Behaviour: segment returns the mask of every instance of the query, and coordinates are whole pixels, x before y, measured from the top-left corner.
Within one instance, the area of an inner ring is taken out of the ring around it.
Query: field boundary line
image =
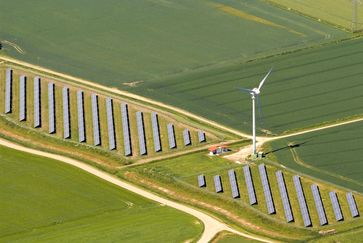
[[[276,242],[262,237],[252,235],[238,231],[221,222],[215,218],[203,212],[188,206],[161,197],[141,188],[124,181],[116,177],[82,162],[65,156],[45,152],[25,147],[12,142],[10,142],[5,139],[0,138],[0,145],[13,149],[24,152],[56,160],[78,168],[122,188],[137,194],[148,199],[184,212],[197,218],[204,223],[204,230],[201,237],[197,242],[204,243],[209,242],[219,232],[224,231],[228,231],[241,236],[263,242]]]

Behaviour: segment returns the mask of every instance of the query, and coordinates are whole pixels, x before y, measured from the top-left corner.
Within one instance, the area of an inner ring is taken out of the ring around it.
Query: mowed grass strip
[[[1,161],[0,184],[2,189],[0,193],[1,204],[0,241],[8,242],[12,241],[23,242],[36,241],[57,242],[82,241],[105,242],[115,241],[130,242],[181,242],[191,239],[196,240],[203,230],[203,226],[197,219],[173,209],[155,203],[130,192],[119,188],[100,179],[71,166],[52,160],[9,149],[4,147],[0,147],[0,155]]]

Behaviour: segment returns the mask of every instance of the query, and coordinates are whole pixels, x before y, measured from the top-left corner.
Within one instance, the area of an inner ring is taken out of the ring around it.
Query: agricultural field
[[[274,203],[276,210],[275,214],[268,215],[260,177],[257,167],[258,163],[251,163],[250,166],[258,204],[250,206],[244,177],[242,169],[243,165],[235,163],[219,157],[210,157],[201,152],[199,152],[171,159],[125,169],[124,175],[135,173],[131,178],[139,176],[139,180],[147,178],[153,182],[147,183],[147,187],[151,188],[151,183],[155,183],[158,187],[164,188],[169,191],[168,196],[173,195],[176,190],[180,198],[191,201],[201,200],[204,204],[204,206],[209,204],[218,205],[220,211],[225,210],[234,215],[232,218],[228,218],[230,224],[234,220],[240,223],[236,217],[241,217],[251,223],[246,226],[241,223],[236,225],[250,232],[254,231],[253,225],[258,225],[265,230],[261,235],[265,234],[276,238],[289,235],[290,238],[279,238],[283,241],[296,239],[305,240],[317,239],[321,237],[317,232],[335,229],[337,233],[343,233],[352,229],[361,228],[362,224],[362,218],[352,218],[345,197],[346,189],[340,189],[336,187],[308,177],[301,175],[302,184],[308,207],[312,223],[312,228],[304,228],[296,193],[292,178],[297,172],[279,167],[266,161],[267,171]],[[286,223],[285,216],[275,174],[278,169],[283,171],[287,189],[294,218],[294,222]],[[313,184],[318,184],[328,220],[328,226],[320,226],[319,221],[310,187]],[[329,196],[329,191],[336,191],[338,196],[344,217],[344,221],[336,222]],[[236,171],[238,185],[241,196],[237,199],[232,199],[229,180],[227,172],[230,168]],[[222,179],[223,193],[215,193],[215,189],[213,179],[213,175],[220,175]],[[200,173],[204,175],[206,179],[206,188],[198,188],[197,177]],[[356,194],[355,197],[360,212],[363,210],[363,198],[360,194]],[[186,194],[189,190],[191,198],[185,199]],[[213,208],[215,214],[218,209]]]
[[[273,6],[262,0],[250,1],[231,0],[222,2],[217,0],[196,1],[192,0],[179,1],[175,0],[155,0],[123,1],[111,0],[104,2],[94,1],[90,4],[84,0],[18,2],[1,0],[2,9],[12,10],[3,12],[0,17],[0,36],[3,41],[6,55],[28,62],[87,79],[112,87],[124,88],[124,84],[146,83],[174,73],[186,72],[203,67],[217,65],[223,63],[249,60],[283,51],[348,37],[350,34],[335,28]],[[18,18],[13,16],[23,16]]]
[[[213,241],[210,243],[256,243],[260,241],[245,238],[241,236],[237,235],[227,232],[221,232],[221,233],[217,235]]]
[[[363,150],[362,142],[363,142],[362,132],[363,128],[363,121],[351,124],[328,129],[284,139],[273,141],[265,148],[265,152],[268,153],[267,157],[277,161],[283,165],[306,174],[311,175],[334,184],[355,190],[363,194],[363,164],[361,158]],[[288,145],[300,145],[289,149]]]
[[[350,31],[362,30],[363,26],[363,22],[362,18],[363,12],[363,7],[360,1],[357,1],[357,29],[352,29],[353,9],[353,1],[347,0],[336,0],[332,1],[326,0],[306,0],[300,1],[278,0],[268,0],[268,1],[283,7],[297,11],[303,14],[314,18],[320,21],[324,21],[329,23],[340,27]]]
[[[361,77],[363,73],[361,68],[363,57],[363,38],[346,41],[315,48],[303,50],[286,55],[278,56],[243,64],[239,64],[195,72],[187,75],[176,75],[172,78],[159,79],[134,88],[129,88],[130,91],[177,106],[228,126],[251,134],[251,102],[249,94],[238,91],[238,87],[251,88],[255,87],[271,67],[274,69],[263,87],[261,96],[262,110],[262,119],[258,119],[257,128],[259,134],[279,134],[293,130],[298,130],[317,125],[321,123],[363,114],[363,104],[362,100],[363,86]]]
[[[78,242],[82,241],[93,242],[152,242],[171,241],[183,242],[187,240],[197,239],[203,230],[203,225],[196,218],[143,198],[131,192],[119,188],[80,170],[59,162],[6,148],[0,146],[0,162],[1,166],[0,177],[0,203],[1,207],[0,242]]]

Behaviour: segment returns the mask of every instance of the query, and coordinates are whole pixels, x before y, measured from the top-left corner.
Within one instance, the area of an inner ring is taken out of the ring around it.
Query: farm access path
[[[3,146],[20,151],[56,160],[71,165],[98,177],[117,186],[130,191],[148,199],[155,201],[163,205],[171,207],[191,215],[203,222],[204,226],[204,230],[202,235],[198,242],[203,243],[211,241],[218,232],[227,231],[241,236],[247,238],[263,242],[276,242],[261,237],[240,232],[230,227],[224,223],[210,216],[205,213],[191,207],[163,198],[145,190],[135,186],[120,179],[107,173],[82,162],[74,159],[63,156],[28,148],[6,140],[1,138],[0,139],[0,145]]]

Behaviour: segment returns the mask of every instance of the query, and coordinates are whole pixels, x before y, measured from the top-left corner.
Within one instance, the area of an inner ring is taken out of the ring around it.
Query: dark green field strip
[[[113,241],[132,242],[146,242],[175,241],[180,242],[189,239],[194,239],[202,232],[202,226],[199,221],[188,215],[150,201],[132,193],[105,182],[91,175],[71,166],[52,160],[34,156],[0,146],[0,162],[1,166],[0,177],[0,203],[1,207],[0,214],[1,219],[0,226],[0,241],[9,242],[18,241],[22,242],[37,241],[58,242],[81,241],[108,242]]]
[[[288,167],[344,187],[350,188],[363,193],[363,164],[361,159],[361,155],[363,151],[363,139],[361,132],[363,129],[363,122],[356,123],[342,126],[285,139],[271,142],[272,150],[282,149],[273,153],[277,160]],[[293,149],[287,147],[288,143],[301,144],[300,146]]]
[[[363,39],[357,39],[336,44],[332,44],[319,48],[310,49],[287,55],[279,56],[250,63],[197,72],[187,75],[180,75],[173,78],[155,80],[129,90],[133,92],[172,104],[215,121],[249,133],[251,129],[251,101],[249,95],[239,91],[238,87],[252,88],[256,87],[269,68],[274,67],[273,71],[262,90],[262,120],[258,125],[258,129],[266,129],[274,133],[281,133],[289,130],[302,128],[329,121],[362,113],[363,107],[362,95],[363,91],[363,85],[361,81],[363,74],[361,67],[363,63]]]
[[[2,9],[12,9],[0,15],[0,38],[13,42],[26,52],[22,55],[9,45],[5,45],[5,52],[13,57],[63,72],[93,80],[108,86],[123,87],[121,83],[143,80],[148,80],[173,73],[185,71],[234,59],[252,59],[256,56],[279,52],[283,49],[299,47],[332,39],[346,37],[348,34],[332,27],[272,6],[260,0],[256,1],[239,0],[221,1],[216,0],[196,1],[191,0],[181,1],[173,0],[168,2],[156,0],[150,1],[120,1],[94,2],[85,4],[82,0],[70,1],[35,2],[20,4],[16,2],[1,0]],[[219,4],[225,4],[226,11],[222,8]],[[23,16],[20,20],[12,16]],[[75,10],[82,8],[82,12]]]

